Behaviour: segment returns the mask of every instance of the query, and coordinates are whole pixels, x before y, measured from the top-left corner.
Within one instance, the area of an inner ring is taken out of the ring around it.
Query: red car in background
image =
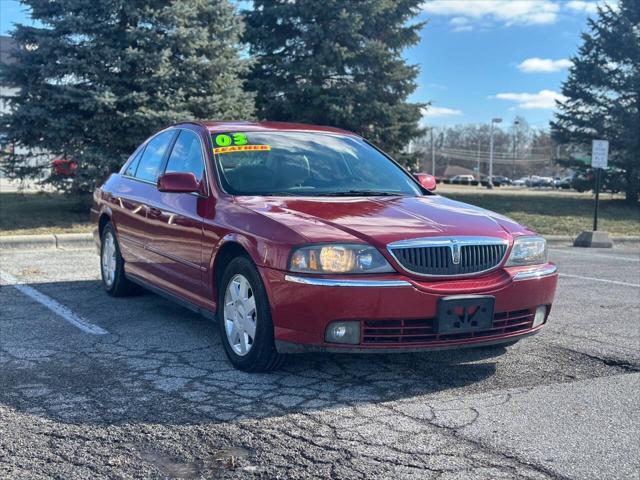
[[[424,173],[413,176],[378,149],[354,133],[333,128],[271,122],[191,122],[176,124],[153,135],[135,151],[121,169],[95,191],[92,217],[96,224],[95,237],[100,253],[102,278],[106,291],[113,296],[126,295],[137,283],[216,320],[225,350],[234,367],[247,371],[266,371],[278,367],[287,353],[310,351],[353,352],[414,351],[514,343],[522,337],[539,331],[546,322],[555,293],[557,274],[555,265],[548,263],[545,240],[506,217],[434,194],[435,178]]]
[[[53,174],[57,176],[71,177],[75,176],[77,169],[77,162],[63,157],[54,159],[51,163]]]

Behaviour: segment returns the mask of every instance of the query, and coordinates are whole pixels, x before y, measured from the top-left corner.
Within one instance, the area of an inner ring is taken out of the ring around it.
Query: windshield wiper
[[[317,196],[334,196],[338,197],[357,196],[400,196],[404,194],[397,192],[396,193],[390,192],[381,191],[373,190],[349,190],[347,191],[333,192],[329,192],[317,194]]]

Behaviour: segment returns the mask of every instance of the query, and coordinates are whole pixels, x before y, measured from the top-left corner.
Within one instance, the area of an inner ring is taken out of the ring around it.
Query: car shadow
[[[72,310],[83,319],[108,331],[107,335],[91,335],[79,330],[59,317],[15,293],[21,312],[33,308],[33,313],[26,312],[20,327],[6,328],[0,346],[0,403],[16,410],[64,422],[121,424],[135,422],[149,422],[171,424],[192,424],[256,419],[331,409],[350,408],[424,396],[425,408],[430,398],[455,394],[456,390],[490,382],[496,371],[497,360],[507,351],[502,347],[402,354],[293,354],[281,370],[267,374],[250,374],[235,370],[226,359],[217,330],[212,322],[152,293],[117,299],[106,296],[97,280],[32,284],[36,289]],[[8,326],[17,321],[9,316],[2,321]],[[25,338],[25,325],[30,335]]]

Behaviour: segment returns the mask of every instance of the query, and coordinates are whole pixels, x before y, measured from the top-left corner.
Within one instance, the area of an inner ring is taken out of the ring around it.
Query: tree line
[[[407,65],[402,56],[403,49],[418,42],[423,23],[412,21],[419,11],[421,0],[331,0],[320,2],[313,0],[255,0],[250,10],[241,11],[229,0],[113,0],[97,2],[82,0],[24,0],[35,25],[17,25],[12,33],[18,47],[13,54],[15,60],[1,69],[1,83],[14,91],[4,98],[11,110],[0,118],[5,143],[19,146],[3,162],[6,173],[15,177],[33,175],[38,168],[50,168],[46,163],[34,166],[33,157],[56,155],[78,163],[73,180],[53,175],[47,180],[68,191],[91,191],[97,182],[117,169],[138,144],[154,132],[178,120],[263,119],[327,124],[355,131],[401,158],[404,145],[420,132],[421,105],[406,100],[416,87],[417,66]]]
[[[509,125],[502,128],[498,125],[494,126],[494,174],[515,178],[525,175],[540,174],[543,166],[545,170],[551,170],[552,162],[568,155],[566,148],[561,148],[552,139],[549,131],[531,127],[524,116],[516,116]],[[438,175],[442,175],[446,167],[453,165],[462,166],[470,170],[475,169],[479,159],[481,162],[479,174],[488,175],[488,163],[491,128],[489,124],[483,124],[461,124],[448,126],[434,127],[432,136],[430,131],[424,136],[413,141],[412,148],[421,159],[422,169],[431,172],[431,151],[433,147]],[[530,165],[525,161],[530,160]]]
[[[423,0],[254,0],[250,9],[242,10],[229,0],[107,0],[95,3],[84,0],[22,0],[34,22],[30,25],[16,25],[11,35],[17,44],[10,63],[0,66],[0,82],[10,93],[1,98],[9,108],[0,117],[0,135],[4,144],[16,147],[3,153],[2,166],[8,176],[18,178],[35,175],[38,170],[50,168],[51,155],[73,160],[79,166],[72,180],[51,174],[47,181],[70,192],[88,192],[107,175],[117,169],[140,142],[157,130],[179,120],[267,119],[332,125],[360,133],[408,166],[416,166],[417,157],[407,145],[425,135],[420,123],[423,104],[408,101],[415,89],[419,66],[407,64],[402,51],[418,43],[424,23],[416,20]],[[640,1],[620,0],[617,10],[605,5],[590,22],[562,93],[569,99],[561,104],[551,126],[554,141],[584,149],[593,138],[609,138],[612,148],[611,163],[625,171],[628,199],[638,200],[640,136]],[[506,132],[496,131],[496,146],[513,144],[516,150],[533,148],[537,136],[522,121]],[[485,127],[450,129],[447,136],[472,148]],[[47,161],[33,162],[39,155]]]

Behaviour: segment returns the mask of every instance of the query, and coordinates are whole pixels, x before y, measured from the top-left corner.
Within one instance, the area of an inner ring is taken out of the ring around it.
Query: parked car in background
[[[554,187],[554,179],[551,177],[544,177],[536,175],[532,175],[524,179],[525,186],[534,188],[549,187]]]
[[[547,261],[546,241],[529,229],[501,215],[437,195],[435,177],[423,173],[414,176],[356,134],[335,128],[273,122],[184,122],[158,132],[138,147],[121,169],[95,190],[91,212],[104,290],[113,297],[129,294],[136,283],[215,320],[226,355],[236,368],[247,371],[268,371],[280,366],[286,353],[326,351],[347,353],[410,351],[511,344],[544,328],[553,302],[558,276],[555,265]]]
[[[475,180],[474,176],[469,174],[470,175],[456,175],[452,177],[450,183],[454,184],[458,184],[471,185]]]
[[[521,187],[527,186],[527,182],[529,181],[529,177],[522,177],[520,178],[512,181],[512,185],[514,186]]]
[[[536,183],[532,186],[536,187],[553,188],[555,184],[553,177],[539,177]]]
[[[565,189],[563,190],[571,189],[572,181],[572,177],[567,176],[567,177],[560,178],[560,179],[555,182],[555,187],[559,189]]]
[[[511,185],[512,183],[511,179],[505,176],[502,176],[498,175],[493,177],[493,184],[496,186],[500,186]]]
[[[51,162],[53,174],[57,176],[66,177],[71,177],[75,176],[77,169],[77,163],[73,160],[65,158],[57,158]]]

